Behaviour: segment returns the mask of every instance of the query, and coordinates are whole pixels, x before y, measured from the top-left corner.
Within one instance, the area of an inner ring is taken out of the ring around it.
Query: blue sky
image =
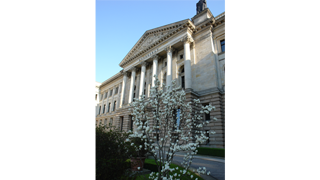
[[[179,21],[192,18],[196,13],[196,3],[200,0],[118,0],[96,0],[96,81],[102,82],[119,72],[122,68],[118,65],[121,61],[144,33],[145,31]],[[225,0],[207,0],[207,5],[214,16],[218,15],[225,11]]]

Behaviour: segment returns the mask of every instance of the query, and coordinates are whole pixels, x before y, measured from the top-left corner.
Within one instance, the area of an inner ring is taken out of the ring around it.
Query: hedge
[[[199,147],[197,148],[198,152],[197,154],[202,155],[208,155],[212,156],[225,157],[225,149],[217,148],[200,147]]]
[[[149,170],[153,172],[158,172],[158,169],[154,159],[145,159],[144,168]],[[178,167],[180,169],[177,171],[183,170],[185,169],[175,164],[170,164],[170,168],[174,168]],[[204,178],[200,177],[191,171],[188,170],[188,172],[191,172],[189,173],[193,175],[193,176],[198,178],[198,180],[204,180],[202,179]],[[187,177],[182,177],[181,180],[186,180],[190,178]],[[168,173],[171,175],[172,175],[176,172],[170,172],[172,173]],[[139,180],[139,178],[143,179],[141,178],[143,177],[138,177],[138,179],[136,180]]]
[[[158,169],[154,159],[145,159],[144,168],[145,168],[153,172],[158,172]]]

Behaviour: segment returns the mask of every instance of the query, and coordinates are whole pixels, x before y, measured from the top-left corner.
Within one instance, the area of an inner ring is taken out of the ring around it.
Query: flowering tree
[[[151,88],[150,98],[146,100],[144,95],[130,104],[134,121],[134,125],[137,127],[135,132],[131,134],[127,140],[129,143],[134,138],[140,138],[144,142],[144,146],[140,145],[138,146],[133,143],[130,144],[138,151],[144,148],[154,157],[159,172],[150,174],[149,178],[157,180],[178,179],[184,176],[194,179],[187,171],[191,164],[193,157],[197,152],[196,148],[208,139],[208,138],[202,128],[210,122],[204,121],[203,118],[204,113],[210,113],[215,107],[208,105],[204,107],[200,104],[200,100],[195,99],[191,102],[186,103],[185,92],[178,87],[177,88],[174,80],[171,87],[167,87],[159,88],[160,82],[155,75],[155,86]],[[183,161],[181,164],[184,169],[183,171],[178,171],[178,169],[170,168],[174,155],[180,151],[187,151]],[[204,167],[197,170],[200,175],[200,173],[209,175],[211,172],[206,172],[206,168]],[[211,133],[215,134],[212,130]]]

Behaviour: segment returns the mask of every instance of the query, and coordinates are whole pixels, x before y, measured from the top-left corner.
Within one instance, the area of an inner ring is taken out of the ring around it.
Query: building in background
[[[206,105],[210,103],[216,107],[216,110],[211,112],[210,115],[203,115],[210,123],[204,130],[213,130],[217,133],[213,135],[206,134],[211,138],[202,146],[207,146],[221,148],[225,147],[224,137],[225,131],[225,69],[225,14],[223,13],[215,17],[207,7],[205,1],[201,0],[197,4],[197,14],[191,18],[156,28],[146,31],[124,58],[119,64],[123,69],[112,77],[101,83],[99,90],[100,95],[98,95],[99,103],[97,107],[96,123],[108,124],[110,123],[124,131],[134,130],[132,118],[128,109],[128,104],[143,94],[148,98],[150,94],[150,88],[154,86],[153,79],[153,75],[157,75],[158,79],[167,86],[171,85],[175,79],[186,93],[187,102],[195,98],[200,99],[202,104]],[[213,121],[214,117],[219,120]]]
[[[98,112],[99,104],[100,98],[99,100],[100,94],[99,90],[101,83],[97,82],[95,82],[95,83],[95,111],[97,116]]]

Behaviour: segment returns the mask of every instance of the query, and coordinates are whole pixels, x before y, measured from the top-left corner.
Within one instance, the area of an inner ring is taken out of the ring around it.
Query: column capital
[[[136,67],[132,67],[130,70],[132,73],[132,71],[136,71],[138,69]]]
[[[188,36],[183,37],[181,40],[182,42],[190,44],[190,43],[194,42],[193,38],[187,35]]]
[[[176,50],[170,45],[166,47],[167,54],[168,52],[171,53],[172,53]]]
[[[121,73],[123,74],[121,75],[125,76],[128,76],[129,73],[126,71]]]
[[[142,66],[147,66],[149,63],[145,61],[144,61],[139,64]]]
[[[160,56],[156,54],[152,56],[152,59],[155,60],[159,60],[160,58]]]

